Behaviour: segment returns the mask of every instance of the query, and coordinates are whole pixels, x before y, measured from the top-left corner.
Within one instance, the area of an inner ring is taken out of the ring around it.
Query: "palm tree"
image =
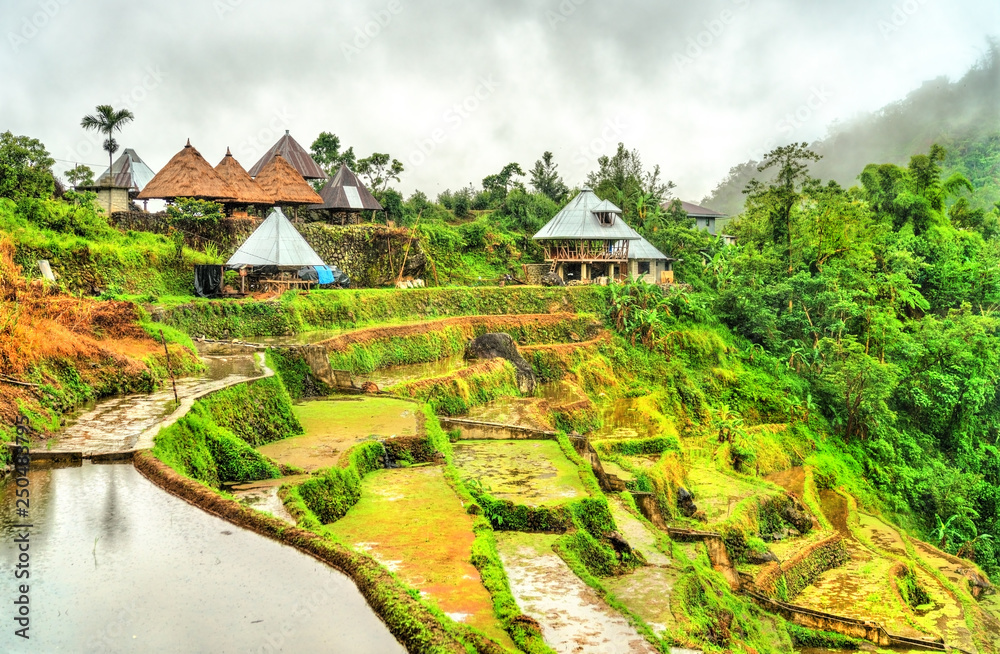
[[[110,187],[113,183],[114,177],[112,173],[113,155],[118,149],[118,144],[113,137],[114,131],[121,131],[125,124],[135,119],[133,113],[127,109],[115,110],[111,105],[98,105],[96,109],[96,114],[86,115],[81,122],[81,128],[97,131],[104,134],[106,138],[103,144],[103,149],[109,153],[109,198],[108,217],[111,213],[111,194]]]

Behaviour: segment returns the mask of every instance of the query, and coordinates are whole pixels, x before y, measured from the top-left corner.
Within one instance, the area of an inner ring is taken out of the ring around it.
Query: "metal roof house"
[[[237,268],[244,266],[276,266],[280,269],[289,269],[307,266],[325,266],[324,262],[286,217],[280,208],[274,208],[267,217],[227,261],[226,267]]]
[[[722,230],[728,221],[728,216],[705,207],[689,202],[681,201],[682,208],[689,217],[695,219],[695,228],[705,230],[714,235],[721,235]]]
[[[339,216],[343,225],[351,214],[355,215],[365,210],[382,211],[383,207],[357,177],[355,173],[343,163],[335,176],[329,180],[319,192],[323,202],[318,204],[310,205],[308,209],[324,211],[332,216]]]
[[[668,282],[673,283],[673,277],[672,264],[676,259],[663,254],[646,239],[640,236],[638,241],[634,241],[630,244],[628,258],[628,273],[630,277],[643,279],[649,283],[661,283]]]
[[[304,179],[326,179],[328,176],[322,168],[294,138],[290,136],[289,130],[286,130],[284,135],[247,171],[251,177],[256,178],[270,161],[279,153]]]
[[[137,195],[155,176],[153,172],[132,148],[126,148],[122,153],[113,163],[110,169],[106,170],[91,184],[77,187],[81,190],[91,190],[97,193],[97,207],[106,207],[110,204],[112,212],[121,211],[127,211],[133,208],[131,202]]]
[[[585,188],[532,237],[545,249],[545,260],[551,262],[551,270],[567,281],[585,281],[604,275],[613,279],[624,275],[628,260],[630,243],[641,238],[621,217],[622,210],[606,200],[601,200],[589,189]]]

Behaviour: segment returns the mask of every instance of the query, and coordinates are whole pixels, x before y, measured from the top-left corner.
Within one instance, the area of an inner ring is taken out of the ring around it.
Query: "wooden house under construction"
[[[622,211],[612,203],[597,197],[592,190],[585,188],[558,213],[533,237],[545,250],[545,260],[551,264],[551,270],[565,281],[586,281],[602,277],[613,279],[624,278],[628,273],[629,249],[632,242],[640,240],[641,236],[625,223],[621,216]]]

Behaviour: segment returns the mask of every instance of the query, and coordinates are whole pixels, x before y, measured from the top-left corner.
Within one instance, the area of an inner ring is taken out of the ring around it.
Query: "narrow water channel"
[[[14,541],[24,531],[14,513],[14,484],[8,480],[3,486],[0,512],[0,603],[4,608],[0,631],[0,652],[404,652],[347,576],[293,549],[234,526],[164,492],[143,478],[131,465],[96,465],[85,462],[82,467],[47,469],[36,466],[29,474],[31,494],[30,579],[16,580],[13,574],[19,553]],[[15,636],[11,609],[21,583],[30,584],[30,641]]]

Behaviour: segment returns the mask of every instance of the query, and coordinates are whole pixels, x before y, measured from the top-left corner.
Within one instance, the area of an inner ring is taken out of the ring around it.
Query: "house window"
[[[639,261],[638,264],[638,273],[641,275],[648,275],[650,272],[650,262],[646,261]]]
[[[614,213],[610,212],[599,212],[595,214],[602,225],[612,225],[614,220]]]

